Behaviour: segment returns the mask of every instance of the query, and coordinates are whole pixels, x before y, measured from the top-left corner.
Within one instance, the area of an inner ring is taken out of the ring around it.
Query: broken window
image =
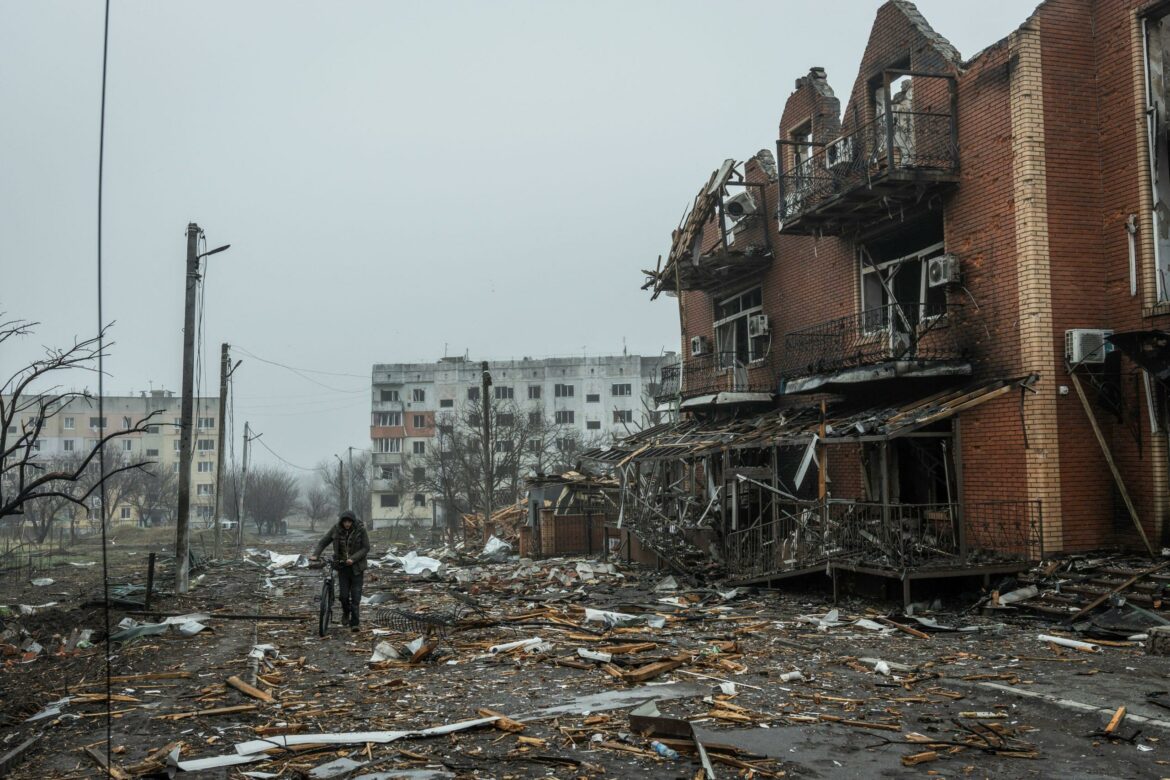
[[[888,88],[890,118],[886,118],[886,87],[881,76],[877,81],[874,90],[875,142],[873,163],[879,168],[890,163],[887,147],[891,122],[893,131],[893,167],[898,168],[913,165],[915,145],[913,80],[909,75],[892,77]]]
[[[543,416],[541,412],[529,412],[529,422],[530,426],[540,426],[543,421]]]
[[[574,385],[568,384],[561,384],[559,383],[554,386],[554,397],[574,397],[575,388]]]
[[[416,493],[413,498],[414,506],[417,507],[424,507],[426,503],[426,499],[424,494],[420,493]]]
[[[615,424],[628,423],[633,423],[633,414],[632,410],[615,410],[613,413],[613,420]]]
[[[473,386],[467,388],[467,399],[470,401],[480,401],[480,388]]]
[[[454,404],[453,399],[440,399],[440,408],[453,408]]]
[[[420,388],[416,388],[412,390],[412,402],[425,402],[426,396],[425,389]]]
[[[384,427],[393,426],[402,426],[402,416],[401,412],[380,412],[375,414],[375,425]]]
[[[497,413],[496,420],[497,426],[504,427],[510,427],[515,425],[515,415],[512,413]]]
[[[716,304],[714,326],[719,369],[728,369],[765,358],[769,345],[768,335],[752,335],[761,332],[752,327],[752,317],[762,316],[762,292],[760,286],[726,299]]]
[[[586,393],[586,403],[600,403],[600,394],[596,393]]]
[[[613,384],[611,387],[611,395],[616,396],[630,396],[632,393],[632,385],[629,383],[622,383],[620,384]]]
[[[932,218],[901,231],[892,237],[872,242],[859,248],[860,309],[863,331],[873,333],[889,329],[892,322],[897,330],[905,330],[923,320],[945,314],[946,302],[945,285],[932,286],[929,281],[930,260],[944,254],[942,218]]]
[[[374,453],[401,453],[403,438],[373,438]]]
[[[600,430],[601,426],[601,422],[598,420],[588,420],[586,423],[586,428],[589,430]]]
[[[399,496],[396,494],[382,494],[378,497],[380,498],[380,506],[383,508],[396,508],[399,504]]]
[[[395,402],[399,401],[399,390],[380,390],[380,401],[385,402]]]
[[[1167,109],[1169,86],[1164,69],[1170,60],[1170,14],[1155,18],[1149,16],[1143,19],[1145,38],[1147,104],[1147,136],[1153,199],[1154,255],[1157,298],[1158,302],[1170,300],[1170,197],[1170,119]]]

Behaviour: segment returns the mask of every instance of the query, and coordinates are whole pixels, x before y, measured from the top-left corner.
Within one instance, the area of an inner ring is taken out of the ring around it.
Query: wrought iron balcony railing
[[[873,198],[876,205],[892,192],[874,192],[874,185],[883,182],[892,186],[903,180],[913,189],[929,181],[952,181],[957,174],[959,162],[955,118],[950,112],[892,111],[876,118],[830,143],[812,148],[812,152],[793,168],[781,171],[779,179],[779,218],[784,228],[803,217],[813,215],[834,202],[855,194]]]
[[[962,306],[937,303],[902,302],[882,306],[832,320],[786,334],[780,368],[780,377],[788,381],[799,377],[822,376],[892,361],[908,360],[929,361],[957,361],[965,358],[964,329],[958,315]]]
[[[715,352],[688,358],[685,365],[684,385],[681,395],[685,398],[722,392],[775,392],[775,381],[764,371],[751,369],[749,360],[734,352]]]
[[[659,382],[654,394],[655,400],[661,402],[677,397],[681,389],[681,364],[676,364],[661,366],[659,372]]]

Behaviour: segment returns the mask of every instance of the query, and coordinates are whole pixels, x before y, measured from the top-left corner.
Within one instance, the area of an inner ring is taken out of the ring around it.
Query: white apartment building
[[[34,446],[36,457],[49,460],[88,454],[103,436],[119,430],[130,430],[150,414],[156,412],[145,432],[136,432],[115,438],[106,447],[106,464],[121,464],[148,461],[158,463],[157,470],[177,475],[180,463],[181,398],[166,390],[141,391],[138,396],[105,396],[100,418],[97,398],[74,398],[56,414],[47,419]],[[219,418],[219,397],[194,398],[195,429],[192,436],[191,491],[191,521],[194,528],[210,525],[214,510]],[[111,507],[113,522],[136,524],[140,520],[137,509],[128,501]],[[20,426],[32,423],[31,410],[9,426],[7,436],[19,434]]]
[[[594,446],[653,424],[659,367],[676,359],[672,353],[662,357],[628,355],[487,361],[492,378],[493,400],[510,402],[518,414],[538,415],[569,437]],[[432,520],[437,510],[433,496],[410,491],[407,469],[421,469],[419,462],[436,440],[437,425],[448,413],[453,417],[481,399],[482,362],[460,357],[442,359],[434,363],[400,363],[374,364],[372,372],[371,460],[373,466],[370,515],[371,520]]]

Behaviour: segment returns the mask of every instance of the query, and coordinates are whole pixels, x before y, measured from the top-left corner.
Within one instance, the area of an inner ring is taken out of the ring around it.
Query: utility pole
[[[223,510],[223,478],[224,468],[226,424],[226,408],[228,380],[242,361],[237,361],[236,366],[232,368],[229,353],[229,344],[223,343],[221,347],[221,370],[220,383],[216,477],[215,484],[215,498],[214,521],[215,525],[214,540],[214,556],[217,560],[221,554],[221,517]]]
[[[180,436],[180,456],[178,498],[176,521],[176,574],[175,589],[177,593],[188,593],[189,557],[189,537],[190,475],[192,452],[191,442],[192,424],[196,290],[199,282],[199,259],[197,251],[200,228],[196,223],[188,223],[187,232],[185,306],[184,312]]]
[[[193,413],[193,391],[196,294],[200,280],[199,261],[204,257],[226,250],[230,244],[199,254],[198,243],[202,231],[196,223],[189,223],[187,229],[187,250],[186,257],[181,414],[180,429],[180,467],[176,523],[176,572],[175,589],[179,594],[188,592],[189,553],[190,474],[192,453]]]
[[[353,509],[353,488],[354,480],[353,461],[352,456],[353,448],[351,445],[348,449],[349,481],[348,484],[347,501],[346,508],[352,511]]]
[[[243,447],[241,477],[241,481],[238,492],[237,516],[238,520],[237,531],[237,556],[242,548],[243,531],[245,522],[244,513],[244,503],[246,487],[248,456],[250,438],[250,424],[245,422],[243,438]]]
[[[224,457],[226,400],[227,394],[227,385],[230,368],[229,345],[223,342],[221,349],[219,400],[216,473],[213,517],[214,531],[213,558],[219,560],[221,551],[221,520],[222,496],[222,478]]]
[[[489,521],[492,512],[493,496],[493,457],[491,437],[491,427],[489,390],[492,386],[492,380],[487,361],[482,361],[481,365],[482,371],[481,396],[483,449],[484,513],[482,535],[485,545],[488,539]]]
[[[344,464],[339,455],[335,454],[335,458],[339,461],[338,490],[339,512],[347,506],[347,499],[345,487],[344,468]]]

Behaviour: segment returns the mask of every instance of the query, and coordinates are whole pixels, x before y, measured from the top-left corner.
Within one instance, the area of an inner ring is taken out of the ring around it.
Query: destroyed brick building
[[[675,536],[678,529],[710,528],[716,551],[743,582],[773,579],[800,572],[854,570],[901,579],[907,596],[912,578],[1010,571],[1046,554],[1119,546],[1151,549],[1168,539],[1167,412],[1162,332],[1170,312],[1167,115],[1163,57],[1170,43],[1170,4],[1119,0],[1048,0],[1003,40],[965,60],[907,1],[891,0],[878,9],[855,82],[840,98],[820,67],[799,78],[781,111],[777,142],[744,161],[726,160],[703,185],[644,288],[678,299],[684,364],[662,370],[660,402],[678,404],[682,421],[640,433],[593,457],[623,480],[622,519],[647,536]]]

